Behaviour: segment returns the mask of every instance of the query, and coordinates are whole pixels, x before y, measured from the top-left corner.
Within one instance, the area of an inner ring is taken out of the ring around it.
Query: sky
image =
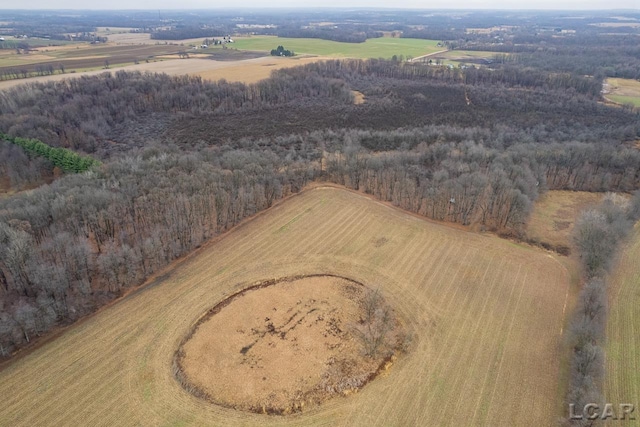
[[[105,2],[88,2],[84,0],[31,0],[26,3],[18,3],[7,0],[0,0],[0,9],[110,9],[149,9],[153,10],[164,9],[214,9],[223,5],[226,10],[233,7],[246,8],[264,8],[285,7],[289,8],[312,7],[337,7],[345,8],[357,7],[380,8],[429,9],[485,9],[574,10],[622,9],[633,9],[640,10],[640,0],[522,0],[516,2],[512,0],[396,0],[392,2],[385,0],[255,0],[236,0],[222,3],[215,0],[112,0]]]

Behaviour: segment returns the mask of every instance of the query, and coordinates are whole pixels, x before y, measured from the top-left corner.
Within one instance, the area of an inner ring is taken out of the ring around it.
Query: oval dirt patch
[[[254,285],[222,301],[203,316],[184,339],[176,354],[176,377],[188,391],[213,403],[241,410],[271,414],[284,414],[301,411],[305,407],[319,404],[335,395],[345,395],[358,390],[391,364],[395,352],[403,341],[400,325],[378,292],[371,291],[360,283],[342,277],[319,275],[266,281]]]

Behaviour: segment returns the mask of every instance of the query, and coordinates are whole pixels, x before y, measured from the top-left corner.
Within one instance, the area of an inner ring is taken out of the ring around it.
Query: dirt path
[[[409,62],[416,62],[429,57],[435,56],[442,53],[448,52],[448,49],[444,49],[446,50],[443,50],[435,52],[417,57],[411,59]]]

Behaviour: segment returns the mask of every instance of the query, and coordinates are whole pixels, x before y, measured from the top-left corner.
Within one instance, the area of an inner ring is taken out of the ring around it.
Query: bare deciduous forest
[[[50,145],[90,154],[107,163],[89,173],[67,176],[48,186],[1,201],[3,251],[0,264],[3,296],[1,338],[4,355],[58,323],[80,318],[218,233],[318,178],[339,183],[433,219],[472,225],[518,237],[537,196],[548,189],[600,191],[633,191],[640,180],[640,152],[625,143],[640,134],[638,112],[599,104],[596,81],[588,77],[549,75],[541,71],[507,67],[496,71],[432,68],[419,64],[378,61],[339,60],[276,71],[271,79],[252,85],[205,82],[198,78],[127,73],[69,80],[61,83],[34,84],[2,94],[0,126],[8,135],[36,138]],[[27,169],[7,160],[4,175],[16,190],[52,175],[52,167],[44,160],[33,158]],[[351,90],[358,90],[366,96],[366,104],[353,105]],[[24,163],[25,155],[5,144],[3,149]]]

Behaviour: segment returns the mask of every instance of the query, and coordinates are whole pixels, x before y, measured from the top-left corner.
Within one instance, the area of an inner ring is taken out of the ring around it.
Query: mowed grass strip
[[[636,408],[635,420],[619,423],[625,426],[640,426],[640,417],[637,413],[640,403],[640,268],[637,263],[640,258],[640,226],[636,225],[632,239],[623,252],[609,286],[609,316],[607,324],[606,366],[605,373],[605,394],[606,402],[613,403],[617,412],[619,404],[628,403],[634,404]]]
[[[490,236],[471,233],[434,224],[361,195],[331,186],[308,190],[277,205],[178,264],[152,286],[145,287],[76,326],[0,371],[0,425],[24,426],[71,425],[214,425],[292,425],[396,426],[419,425],[460,426],[514,426],[553,425],[557,419],[560,332],[569,279],[566,270],[548,253]],[[408,353],[400,357],[389,371],[352,396],[335,398],[323,405],[289,417],[268,416],[223,409],[192,396],[177,383],[172,372],[173,355],[184,335],[204,312],[231,294],[259,280],[315,273],[338,274],[380,289],[412,335]]]
[[[432,40],[401,38],[390,38],[386,37],[369,39],[362,43],[345,43],[319,39],[297,38],[289,38],[270,36],[255,36],[246,38],[236,38],[230,47],[239,49],[259,51],[270,51],[281,45],[297,54],[309,54],[336,57],[365,58],[390,58],[395,55],[401,55],[415,57],[443,50],[435,45],[439,42]]]

